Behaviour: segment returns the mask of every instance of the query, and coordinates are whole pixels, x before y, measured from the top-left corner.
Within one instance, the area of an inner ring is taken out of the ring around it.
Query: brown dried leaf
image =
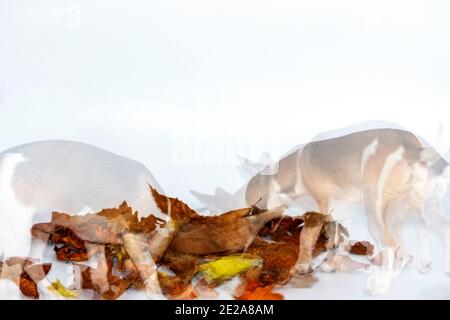
[[[177,252],[169,248],[160,264],[166,267],[175,274],[171,276],[163,273],[159,273],[159,279],[161,288],[164,294],[169,295],[173,299],[195,299],[197,296],[193,290],[191,283],[193,278],[198,271],[199,265],[199,256]]]
[[[20,277],[20,282],[19,287],[21,291],[25,296],[30,297],[37,299],[39,298],[39,294],[38,290],[37,285],[25,271]]]
[[[186,282],[182,277],[175,275],[173,276],[162,273],[158,273],[159,281],[162,291],[166,295],[168,295],[171,299],[176,300],[191,300],[197,298],[197,296],[190,282]]]
[[[123,240],[122,235],[127,232],[139,233],[149,236],[154,232],[158,225],[162,226],[165,222],[151,215],[139,220],[138,214],[133,212],[125,201],[117,208],[105,209],[95,214],[87,214],[83,216],[73,216],[63,213],[53,212],[51,223],[45,223],[35,224],[32,228],[32,235],[56,245],[55,249],[58,260],[79,262],[86,261],[95,254],[87,249],[87,244],[118,245],[123,245]]]
[[[187,223],[191,218],[199,217],[199,214],[188,206],[188,205],[181,201],[177,198],[171,198],[166,196],[159,193],[156,189],[149,185],[151,193],[158,207],[162,213],[166,214],[178,223],[181,224]]]
[[[40,281],[45,278],[45,277],[49,272],[52,266],[51,262],[46,264],[43,264],[33,265],[26,267],[25,268],[25,272],[35,281]]]
[[[315,283],[316,279],[306,270],[303,275],[291,272],[298,261],[299,256],[300,238],[301,233],[306,229],[306,234],[303,234],[303,238],[310,242],[313,250],[313,256],[332,248],[334,246],[328,245],[330,238],[335,234],[329,231],[336,229],[333,221],[325,221],[325,216],[314,213],[308,213],[300,217],[286,217],[269,221],[260,232],[260,236],[269,237],[271,242],[260,239],[255,240],[248,250],[248,253],[254,254],[260,257],[265,261],[262,269],[256,269],[248,271],[244,276],[247,280],[252,280],[257,279],[262,286],[275,284],[282,285],[289,282],[298,287],[308,287]],[[323,220],[324,222],[319,235],[314,245],[314,234],[307,234],[312,232],[317,233]]]
[[[166,266],[173,272],[178,275],[190,275],[194,276],[197,272],[199,267],[199,257],[195,255],[178,252],[170,249],[166,253],[162,262],[162,265]]]
[[[12,257],[4,262],[0,262],[0,273],[4,279],[5,278],[10,279],[18,285],[21,291],[25,296],[37,299],[39,295],[36,282],[41,280],[47,275],[51,268],[51,264],[33,264],[34,262],[29,259],[18,257]]]
[[[291,271],[298,259],[299,247],[299,239],[300,233],[303,227],[304,217],[283,217],[269,221],[259,233],[262,236],[270,238],[270,242],[257,238],[248,249],[248,254],[253,254],[262,258],[264,262],[261,269],[256,268],[245,273],[244,278],[248,280],[258,280],[261,286],[277,284],[285,284],[291,279],[292,275]]]
[[[192,219],[187,223],[181,226],[177,232],[172,242],[172,248],[178,252],[201,255],[221,253],[232,253],[242,251],[245,247],[250,245],[262,227],[269,221],[277,217],[281,216],[284,208],[279,208],[272,211],[268,211],[255,215],[249,215],[253,210],[250,208],[232,211],[218,216],[205,217],[201,216]]]
[[[366,256],[372,256],[374,251],[374,247],[370,242],[366,241],[358,241],[356,242],[351,242],[346,246],[346,250],[352,254]]]
[[[82,289],[91,289],[95,291],[101,295],[101,297],[107,300],[114,300],[120,297],[132,284],[127,280],[112,274],[112,267],[111,263],[108,263],[107,279],[108,283],[99,283],[98,279],[97,274],[103,274],[105,270],[100,270],[83,265],[76,265],[79,269],[82,277],[81,281]]]
[[[304,220],[305,219],[301,216],[297,217],[286,217],[274,219],[268,222],[260,232],[259,235],[263,237],[269,236],[275,241],[281,241],[289,239],[293,236],[298,236],[300,233],[303,226]]]
[[[84,250],[80,252],[75,250],[74,251],[72,247],[68,246],[64,246],[60,248],[55,247],[56,258],[60,261],[65,261],[80,262],[87,261],[89,260],[89,256],[85,250]]]
[[[261,257],[263,260],[263,266],[259,273],[258,280],[261,286],[265,286],[273,284],[285,284],[291,279],[291,270],[297,261],[299,249],[298,240],[298,235],[293,237],[288,241],[284,241],[271,243],[260,239],[255,240],[248,250],[248,253]],[[245,274],[245,277],[250,280],[256,275],[251,272]]]

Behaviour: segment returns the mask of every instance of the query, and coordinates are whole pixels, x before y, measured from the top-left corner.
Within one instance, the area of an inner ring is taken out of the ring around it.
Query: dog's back
[[[91,212],[96,212],[104,208],[115,207],[125,200],[142,215],[159,212],[147,190],[147,183],[162,191],[154,177],[142,164],[84,143],[68,141],[44,141],[18,146],[0,153],[0,241],[6,256],[27,256],[30,238],[30,229],[33,221],[33,217],[37,212],[48,211],[61,211],[73,214]]]
[[[247,183],[246,198],[248,203],[253,203],[262,197],[262,206],[278,205],[280,201],[285,203],[303,194],[328,193],[336,198],[355,198],[350,200],[360,201],[364,178],[372,183],[377,183],[389,155],[402,148],[402,156],[408,163],[421,162],[424,149],[418,139],[411,132],[395,129],[373,129],[325,140],[316,141],[309,143],[280,160],[278,172],[273,175],[256,175]],[[276,194],[278,201],[273,200]]]

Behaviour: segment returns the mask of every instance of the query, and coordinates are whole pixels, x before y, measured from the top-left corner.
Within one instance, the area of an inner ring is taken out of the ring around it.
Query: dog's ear
[[[222,199],[218,199],[215,195],[211,195],[203,193],[198,192],[190,189],[190,193],[200,201],[200,203],[212,212],[219,212],[224,211],[222,207]]]
[[[237,158],[239,163],[238,168],[240,174],[244,179],[248,179],[251,178],[256,175],[264,169],[265,165],[262,163],[257,162],[244,157],[238,155]]]
[[[189,192],[200,201],[200,203],[212,212],[219,213],[228,211],[240,207],[244,207],[245,205],[242,194],[242,189],[237,191],[236,193],[231,193],[227,191],[222,188],[218,187],[215,191],[215,195],[210,195],[192,190]]]
[[[279,168],[279,161],[274,161],[268,152],[263,152],[260,157],[260,160],[257,162],[244,157],[238,156],[237,157],[240,164],[238,167],[238,169],[242,177],[245,179],[251,178],[258,174],[265,175],[273,175],[277,173]]]
[[[217,187],[215,191],[215,197],[221,199],[231,198],[234,195],[232,194],[220,187]]]

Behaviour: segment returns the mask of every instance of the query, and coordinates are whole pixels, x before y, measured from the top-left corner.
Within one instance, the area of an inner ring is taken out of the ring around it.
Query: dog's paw
[[[444,269],[446,275],[449,276],[450,276],[450,265],[448,264],[447,263]]]
[[[394,263],[394,268],[393,279],[396,279],[403,271],[407,266],[410,266],[413,262],[413,256],[409,255],[403,255],[403,256],[396,258],[396,259]]]
[[[308,273],[306,274],[293,276],[289,282],[290,285],[295,288],[310,288],[314,286],[318,281],[318,280],[313,273]]]
[[[291,274],[294,276],[301,276],[305,274],[311,273],[312,271],[311,265],[308,263],[297,263],[291,270]]]
[[[371,295],[375,295],[386,294],[389,290],[391,285],[391,281],[385,277],[381,275],[372,275],[374,276],[370,276],[367,282],[366,291]]]
[[[444,267],[444,271],[447,276],[450,276],[450,256],[449,254],[446,258],[445,264]]]
[[[423,274],[427,273],[431,270],[432,266],[431,265],[431,261],[420,261],[418,265],[418,271]],[[448,271],[447,274],[449,275]]]
[[[337,272],[337,268],[327,261],[325,261],[319,266],[319,270],[322,272],[327,273],[335,273]]]
[[[146,296],[151,300],[167,300],[167,299],[163,294],[160,288],[146,288],[145,293],[146,291]]]

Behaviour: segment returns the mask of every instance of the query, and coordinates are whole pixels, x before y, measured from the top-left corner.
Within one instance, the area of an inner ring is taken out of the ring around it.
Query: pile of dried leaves
[[[53,245],[57,260],[72,262],[76,271],[76,282],[73,287],[77,289],[93,289],[98,298],[117,299],[129,288],[142,289],[146,287],[138,257],[148,251],[158,267],[158,279],[163,295],[172,299],[214,298],[218,295],[216,287],[236,276],[241,276],[242,282],[235,293],[236,299],[283,299],[283,295],[272,291],[287,284],[299,287],[310,287],[316,280],[307,262],[319,254],[333,249],[345,239],[346,230],[326,216],[312,211],[297,217],[283,216],[284,207],[273,210],[262,210],[256,207],[240,209],[214,216],[202,216],[180,200],[164,196],[151,187],[151,193],[160,210],[171,218],[168,222],[151,215],[141,219],[124,201],[118,208],[103,210],[97,213],[78,216],[53,212],[51,222],[33,225],[32,235]],[[25,259],[0,263],[0,269],[7,267],[20,278],[20,287],[24,295],[39,298],[35,282],[49,273],[50,265],[29,267],[32,263]],[[349,251],[358,254],[368,254],[373,249],[365,243],[357,243],[349,246]],[[97,268],[93,268],[84,263],[95,257],[97,261]],[[309,267],[300,273],[295,266],[304,263]],[[36,274],[30,275],[35,270],[41,270]]]

